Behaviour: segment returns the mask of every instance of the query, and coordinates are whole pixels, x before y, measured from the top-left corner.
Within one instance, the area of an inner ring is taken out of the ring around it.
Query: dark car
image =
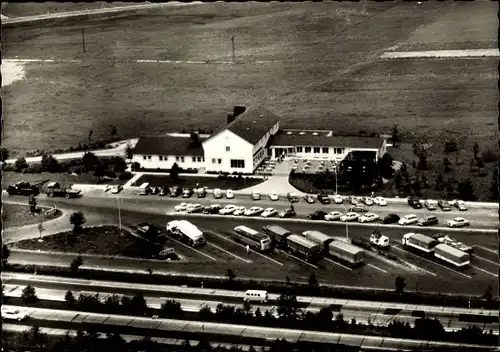
[[[427,216],[422,219],[421,219],[416,223],[420,226],[429,226],[433,225],[438,224],[438,220],[436,216],[430,215],[432,216]]]
[[[170,188],[169,191],[171,197],[175,197],[179,196],[182,192],[181,188],[177,186],[174,186]]]
[[[162,187],[160,187],[160,191],[159,196],[165,196],[169,194],[169,188],[166,186]]]
[[[452,209],[451,205],[450,204],[447,200],[442,199],[438,201],[438,205],[441,209],[443,211],[451,211]]]
[[[291,192],[290,191],[287,195],[287,198],[289,202],[294,203],[299,201],[298,197],[295,193]]]
[[[349,212],[367,212],[368,210],[364,205],[358,204],[353,206],[348,209]]]
[[[288,218],[296,216],[296,215],[295,211],[291,209],[287,209],[279,213],[278,216],[281,218]]]
[[[218,214],[220,209],[222,208],[220,205],[216,204],[209,206],[203,208],[202,212],[204,213],[202,214]]]
[[[321,193],[317,196],[318,201],[323,204],[331,204],[331,202],[327,194]]]
[[[387,224],[396,223],[400,220],[400,218],[397,214],[391,213],[385,216],[380,219],[383,224]]]
[[[307,218],[310,220],[324,220],[324,218],[327,213],[323,211],[319,210],[314,212],[310,214],[309,214]]]
[[[310,195],[306,195],[305,194],[304,199],[307,203],[311,204],[315,203],[315,202],[314,198]]]
[[[420,209],[422,208],[422,204],[419,198],[417,197],[409,197],[408,199],[408,203],[412,208],[416,209]]]

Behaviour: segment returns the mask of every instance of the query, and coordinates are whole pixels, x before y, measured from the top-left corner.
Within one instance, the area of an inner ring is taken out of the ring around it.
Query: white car
[[[371,197],[364,197],[363,199],[363,203],[368,206],[370,206],[374,204],[373,198]]]
[[[236,208],[236,206],[234,205],[226,205],[226,206],[219,210],[219,214],[222,215],[228,215],[234,212]]]
[[[247,216],[254,216],[259,214],[263,212],[265,210],[262,207],[254,206],[250,208],[246,210],[245,209],[244,215]]]
[[[372,222],[378,220],[379,220],[379,216],[373,213],[368,213],[358,218],[358,221],[361,223],[365,223]]]
[[[193,204],[188,207],[187,207],[186,211],[189,213],[193,213],[202,212],[203,210],[203,206],[200,204]]]
[[[194,204],[188,203],[184,203],[184,202],[174,207],[175,211],[179,212],[182,211],[186,211],[188,207],[192,206]]]
[[[334,195],[333,196],[333,200],[335,204],[342,204],[343,202],[343,197],[341,195],[337,194],[336,194]]]
[[[455,207],[461,211],[466,211],[467,209],[465,202],[461,200],[457,200],[454,205],[455,205]]]
[[[273,191],[274,192],[269,193],[269,198],[273,201],[275,201],[279,200],[279,197],[277,192]]]
[[[235,198],[234,197],[234,194],[232,190],[231,189],[227,189],[229,190],[226,190],[226,198],[231,199]]]
[[[9,320],[14,320],[21,321],[26,319],[29,317],[29,313],[25,311],[23,311],[13,307],[7,307],[9,306],[2,305],[1,310],[1,315],[2,319]]]
[[[461,217],[457,217],[452,220],[447,221],[447,226],[451,228],[468,226],[470,223],[469,221]]]
[[[236,216],[244,215],[244,213],[246,210],[246,208],[242,206],[237,206],[239,207],[236,207],[232,214]]]
[[[417,215],[413,214],[409,214],[400,219],[398,222],[399,225],[407,225],[415,223],[419,220],[418,219]]]
[[[359,216],[359,214],[353,212],[349,212],[344,215],[340,217],[340,221],[344,222],[348,222],[357,220]]]
[[[264,217],[271,217],[277,215],[277,210],[273,208],[267,208],[262,212],[261,216]]]
[[[337,211],[333,211],[325,215],[325,220],[330,221],[340,220],[340,219],[343,215],[343,214]]]
[[[378,196],[378,197],[373,198],[373,202],[377,205],[382,206],[386,206],[387,204],[386,200],[382,197]]]

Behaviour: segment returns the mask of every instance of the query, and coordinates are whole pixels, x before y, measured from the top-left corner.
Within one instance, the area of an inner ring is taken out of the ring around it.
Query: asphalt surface
[[[204,334],[209,340],[211,335],[218,335],[217,342],[223,336],[237,336],[241,343],[245,343],[249,339],[266,339],[274,340],[280,338],[284,338],[290,342],[295,343],[302,341],[311,341],[323,343],[341,343],[349,345],[356,345],[366,347],[381,347],[385,349],[411,348],[434,347],[481,347],[485,348],[487,346],[458,344],[451,342],[438,342],[359,335],[330,333],[242,325],[235,325],[207,322],[187,321],[168,319],[155,319],[149,318],[68,311],[49,309],[18,307],[30,313],[29,322],[42,327],[63,328],[70,329],[80,328],[84,325],[97,327],[101,331],[112,328],[113,332],[130,334],[140,332],[141,335],[166,337],[165,335],[183,335]]]
[[[246,225],[258,229],[277,220],[259,218],[255,219],[227,217],[222,221],[222,216],[182,215],[171,215],[173,205],[182,200],[152,196],[142,197],[121,197],[121,206],[122,223],[132,224],[147,221],[162,226],[171,219],[186,217],[204,231],[208,244],[196,250],[172,240],[166,244],[174,247],[177,253],[191,261],[196,259],[199,263],[186,262],[172,263],[120,258],[107,258],[85,257],[85,265],[94,268],[105,267],[123,270],[145,270],[149,268],[160,272],[214,275],[224,275],[228,268],[233,269],[239,277],[254,277],[283,280],[286,276],[299,281],[306,281],[311,272],[315,272],[321,282],[333,284],[365,287],[394,288],[394,278],[398,275],[404,276],[408,284],[407,289],[434,292],[448,292],[470,294],[482,294],[491,283],[496,294],[498,287],[498,258],[495,252],[497,245],[496,235],[472,231],[456,231],[449,235],[467,244],[474,245],[475,254],[471,266],[460,272],[407,251],[398,244],[404,233],[414,231],[397,227],[379,227],[385,236],[389,237],[393,245],[390,251],[403,261],[396,263],[374,253],[369,255],[367,265],[356,269],[350,269],[324,257],[313,265],[282,252],[265,255],[253,252],[247,253],[243,246],[233,241],[230,232],[236,225]],[[87,218],[87,225],[118,222],[117,198],[113,195],[94,192],[77,199],[52,198],[38,197],[39,205],[56,205],[69,211],[83,210]],[[298,223],[286,220],[278,223],[293,232],[300,233],[306,230],[317,230],[337,237],[345,237],[345,223],[307,222]],[[16,263],[28,264],[32,263],[60,265],[68,266],[74,256],[40,253],[13,252],[9,261]],[[348,224],[349,237],[368,237],[374,227]],[[429,235],[442,231],[419,227],[418,232]],[[11,196],[8,200],[27,201],[24,197]],[[7,242],[15,239],[16,234],[7,232]],[[213,199],[206,199],[210,204]]]

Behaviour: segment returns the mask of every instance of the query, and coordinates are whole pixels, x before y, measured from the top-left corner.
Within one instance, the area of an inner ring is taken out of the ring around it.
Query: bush
[[[497,153],[496,155],[495,151],[490,148],[488,148],[484,150],[481,155],[482,160],[486,163],[489,163],[494,162],[498,160]]]
[[[130,172],[121,172],[119,173],[118,174],[118,179],[121,180],[128,180],[132,178],[133,176],[134,175]]]
[[[33,164],[31,165],[30,165],[25,169],[21,172],[29,174],[37,173],[41,173],[44,171],[42,165],[40,164]]]
[[[13,164],[3,164],[2,169],[2,171],[8,172],[6,171],[13,171]]]
[[[24,157],[19,157],[15,162],[13,168],[13,169],[15,172],[19,172],[21,171],[29,166]]]
[[[21,299],[24,303],[29,304],[36,304],[39,300],[39,298],[37,297],[35,288],[30,285],[27,285],[23,290],[22,292]]]
[[[83,258],[80,256],[78,256],[71,262],[70,267],[71,271],[73,272],[77,272],[79,268],[83,263]]]

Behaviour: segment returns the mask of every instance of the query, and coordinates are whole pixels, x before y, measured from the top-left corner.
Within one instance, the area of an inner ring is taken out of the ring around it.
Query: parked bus
[[[239,241],[247,245],[251,248],[255,250],[262,251],[268,251],[272,249],[270,237],[267,235],[250,228],[246,226],[240,226],[234,227],[234,232],[238,237]]]
[[[286,239],[288,236],[292,234],[289,230],[283,228],[283,227],[276,225],[266,225],[262,228],[264,232],[265,233],[270,236],[272,240],[275,247],[280,248],[286,249]]]

